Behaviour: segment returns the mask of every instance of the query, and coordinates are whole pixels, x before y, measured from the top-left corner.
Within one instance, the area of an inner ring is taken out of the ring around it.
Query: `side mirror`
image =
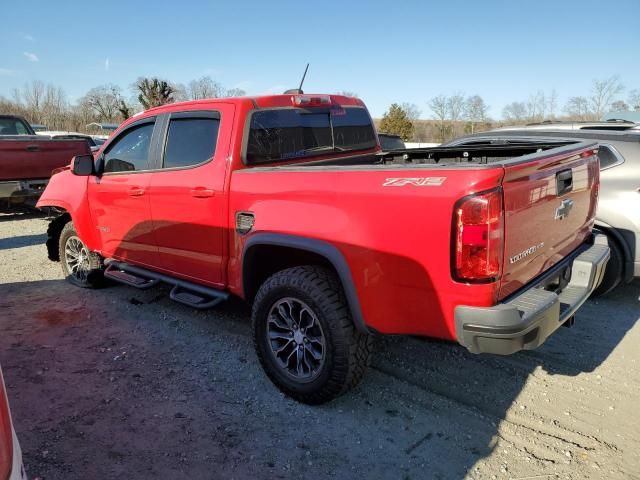
[[[74,175],[81,176],[90,176],[95,174],[94,165],[94,159],[92,155],[79,155],[73,157],[71,164],[71,170]]]

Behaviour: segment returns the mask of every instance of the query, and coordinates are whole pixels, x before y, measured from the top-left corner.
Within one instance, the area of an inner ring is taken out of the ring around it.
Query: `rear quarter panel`
[[[382,333],[407,333],[454,339],[453,310],[456,304],[488,305],[495,301],[495,285],[469,285],[453,282],[450,269],[451,227],[454,203],[460,198],[471,193],[492,188],[499,184],[503,168],[455,169],[364,169],[306,167],[281,169],[256,168],[234,171],[231,179],[229,225],[235,225],[235,212],[252,211],[255,215],[255,228],[248,236],[240,236],[231,230],[229,271],[230,289],[242,295],[240,282],[244,244],[251,234],[262,232],[281,233],[323,240],[336,246],[348,262],[366,324]],[[394,178],[420,178],[442,177],[442,184],[419,186],[410,183],[403,186],[383,186]]]

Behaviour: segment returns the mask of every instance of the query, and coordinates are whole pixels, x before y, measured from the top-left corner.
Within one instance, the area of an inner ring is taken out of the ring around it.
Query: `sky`
[[[34,79],[63,87],[70,101],[74,103],[92,87],[109,83],[118,84],[130,95],[130,86],[139,76],[158,76],[180,84],[207,75],[229,88],[241,88],[251,95],[274,93],[297,87],[306,63],[311,63],[303,90],[316,93],[353,92],[363,99],[375,117],[381,116],[391,103],[415,102],[425,118],[432,118],[426,102],[437,94],[479,94],[490,107],[489,116],[500,118],[503,106],[514,101],[526,101],[534,92],[555,90],[561,107],[570,96],[588,95],[593,80],[619,75],[627,91],[640,88],[640,0],[593,1],[589,0],[483,1],[319,1],[181,1],[145,0],[108,2],[32,0],[3,5],[0,35],[0,96],[11,97],[12,90]]]

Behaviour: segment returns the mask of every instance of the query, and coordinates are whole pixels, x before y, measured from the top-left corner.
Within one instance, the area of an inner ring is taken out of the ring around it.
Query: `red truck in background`
[[[595,243],[592,233],[599,186],[597,143],[523,144],[382,152],[370,117],[361,99],[342,96],[298,94],[194,101],[153,108],[121,125],[96,156],[75,157],[69,168],[53,176],[37,206],[58,208],[60,215],[48,226],[48,257],[61,263],[65,278],[81,287],[99,287],[105,277],[139,288],[149,288],[161,282],[173,285],[170,298],[196,308],[209,308],[234,294],[252,303],[252,327],[257,354],[268,376],[282,391],[302,402],[322,404],[358,384],[369,364],[373,333],[419,335],[457,341],[471,351],[504,354],[537,347],[562,324],[571,325],[576,311],[600,282],[609,254],[608,246]]]
[[[0,203],[5,206],[11,206],[24,203],[29,200],[35,200],[43,191],[53,170],[68,165],[73,156],[91,153],[89,145],[85,140],[55,140],[36,134],[28,123],[22,117],[3,115],[0,118]]]

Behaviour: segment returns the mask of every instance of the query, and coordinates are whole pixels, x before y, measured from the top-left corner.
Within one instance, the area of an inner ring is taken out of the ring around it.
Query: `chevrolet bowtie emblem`
[[[555,219],[560,220],[566,218],[569,214],[574,204],[574,200],[566,199],[561,202],[560,206],[556,209],[555,214]]]

